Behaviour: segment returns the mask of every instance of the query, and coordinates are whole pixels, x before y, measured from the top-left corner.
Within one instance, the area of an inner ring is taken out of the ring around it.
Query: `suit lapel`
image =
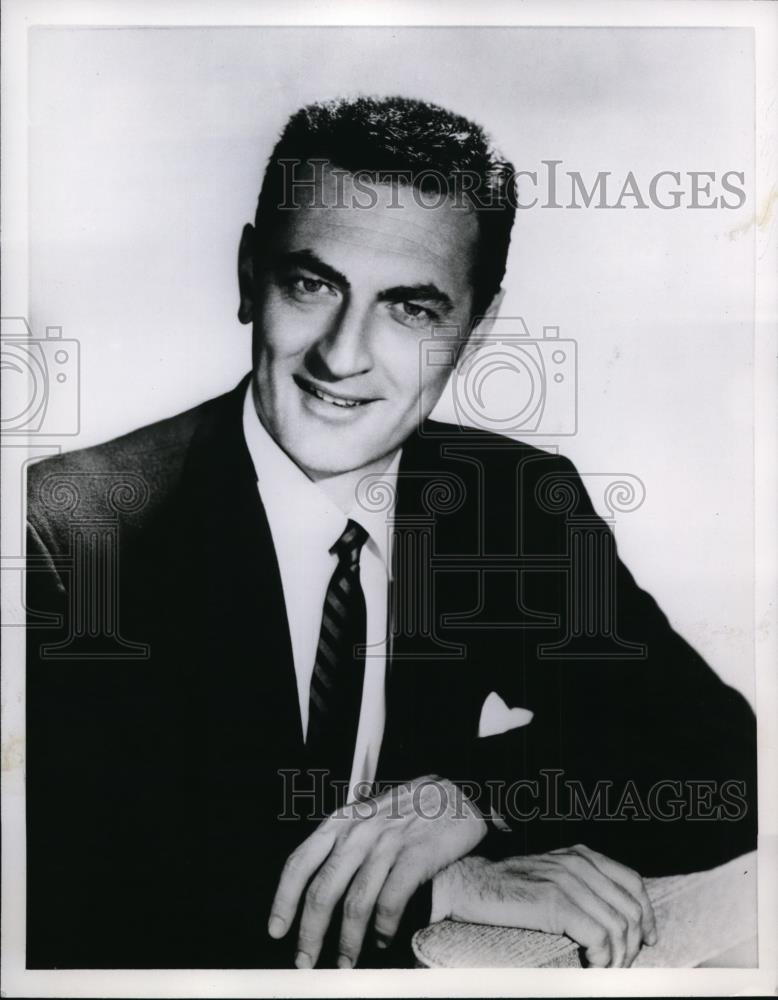
[[[432,570],[436,555],[449,549],[457,553],[462,542],[462,510],[447,510],[447,499],[461,484],[461,465],[444,460],[440,440],[426,440],[423,427],[405,443],[400,469],[395,515],[394,568],[390,603],[392,620],[392,656],[387,671],[387,721],[376,777],[383,782],[405,781],[426,773],[447,773],[451,777],[460,768],[460,751],[471,722],[467,716],[473,706],[466,690],[469,682],[467,650],[462,647],[453,631],[440,629],[445,610],[453,607],[451,589],[460,577]]]
[[[246,380],[235,391],[218,401],[193,438],[182,482],[180,544],[188,547],[186,592],[188,620],[199,620],[190,653],[199,665],[199,684],[204,714],[207,781],[225,807],[244,803],[251,790],[280,803],[279,770],[305,769],[305,755],[292,651],[281,580],[269,525],[258,493],[255,474],[242,431],[242,411]],[[440,616],[451,604],[449,591],[457,579],[438,574],[433,585],[429,563],[431,553],[461,545],[461,515],[440,513],[430,501],[436,481],[446,490],[461,472],[461,464],[441,460],[441,446],[417,433],[406,442],[400,467],[395,521],[394,570],[391,598],[394,620],[392,659],[387,670],[386,726],[376,776],[383,781],[403,780],[433,771],[456,768],[462,734],[470,729],[468,689],[470,661],[456,649],[452,633],[439,634]],[[435,599],[424,611],[421,603]]]
[[[242,409],[247,380],[220,401],[210,419],[204,421],[192,441],[182,484],[185,531],[192,549],[188,562],[194,578],[186,583],[201,617],[196,631],[198,646],[193,652],[201,667],[200,680],[209,729],[207,736],[210,772],[218,785],[226,782],[236,790],[254,787],[260,775],[268,776],[280,766],[293,766],[302,751],[302,734],[290,639],[280,575],[268,522],[258,493],[255,474],[242,431]]]

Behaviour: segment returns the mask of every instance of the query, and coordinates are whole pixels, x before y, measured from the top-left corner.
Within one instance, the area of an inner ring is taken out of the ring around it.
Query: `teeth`
[[[323,392],[316,387],[309,383],[305,383],[305,388],[310,394],[321,400],[343,408],[352,408],[357,406],[364,405],[362,401],[356,400],[346,400],[342,398],[335,397]]]

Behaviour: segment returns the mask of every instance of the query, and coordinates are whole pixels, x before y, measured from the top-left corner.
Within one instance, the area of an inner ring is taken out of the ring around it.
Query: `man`
[[[293,116],[269,159],[253,227],[245,226],[239,252],[240,320],[253,326],[253,373],[228,395],[102,446],[40,463],[29,474],[28,859],[28,964],[34,967],[266,967],[408,963],[408,933],[430,919],[451,918],[532,927],[571,935],[593,965],[627,965],[657,934],[641,876],[708,868],[755,846],[753,714],[678,635],[616,557],[613,543],[569,461],[523,444],[427,420],[458,360],[488,330],[498,308],[514,212],[512,167],[491,149],[479,126],[432,105],[394,98],[314,104]],[[582,524],[596,543],[599,577],[570,534]],[[594,617],[578,628],[581,588]],[[610,807],[597,805],[603,790],[618,790]],[[558,798],[561,777],[576,802]]]

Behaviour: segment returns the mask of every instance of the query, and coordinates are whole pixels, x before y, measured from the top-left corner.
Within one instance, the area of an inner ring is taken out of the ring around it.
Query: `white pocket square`
[[[492,692],[487,697],[482,707],[479,723],[478,732],[479,738],[497,735],[525,726],[530,723],[534,715],[532,711],[519,707],[509,708],[505,702],[496,692]]]

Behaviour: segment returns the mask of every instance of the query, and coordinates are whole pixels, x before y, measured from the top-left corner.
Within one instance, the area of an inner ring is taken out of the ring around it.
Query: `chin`
[[[298,443],[298,447],[292,447],[285,449],[294,462],[308,474],[315,478],[327,477],[345,473],[359,468],[371,460],[361,461],[358,455],[354,454],[353,450],[347,454],[341,449],[328,449],[322,446],[316,446],[314,442],[310,440]]]
[[[369,464],[372,459],[365,459],[364,461],[356,460],[353,455],[348,458],[344,457],[323,457],[320,453],[314,456],[304,456],[297,462],[303,469],[314,478],[321,478],[335,476],[355,471]]]

